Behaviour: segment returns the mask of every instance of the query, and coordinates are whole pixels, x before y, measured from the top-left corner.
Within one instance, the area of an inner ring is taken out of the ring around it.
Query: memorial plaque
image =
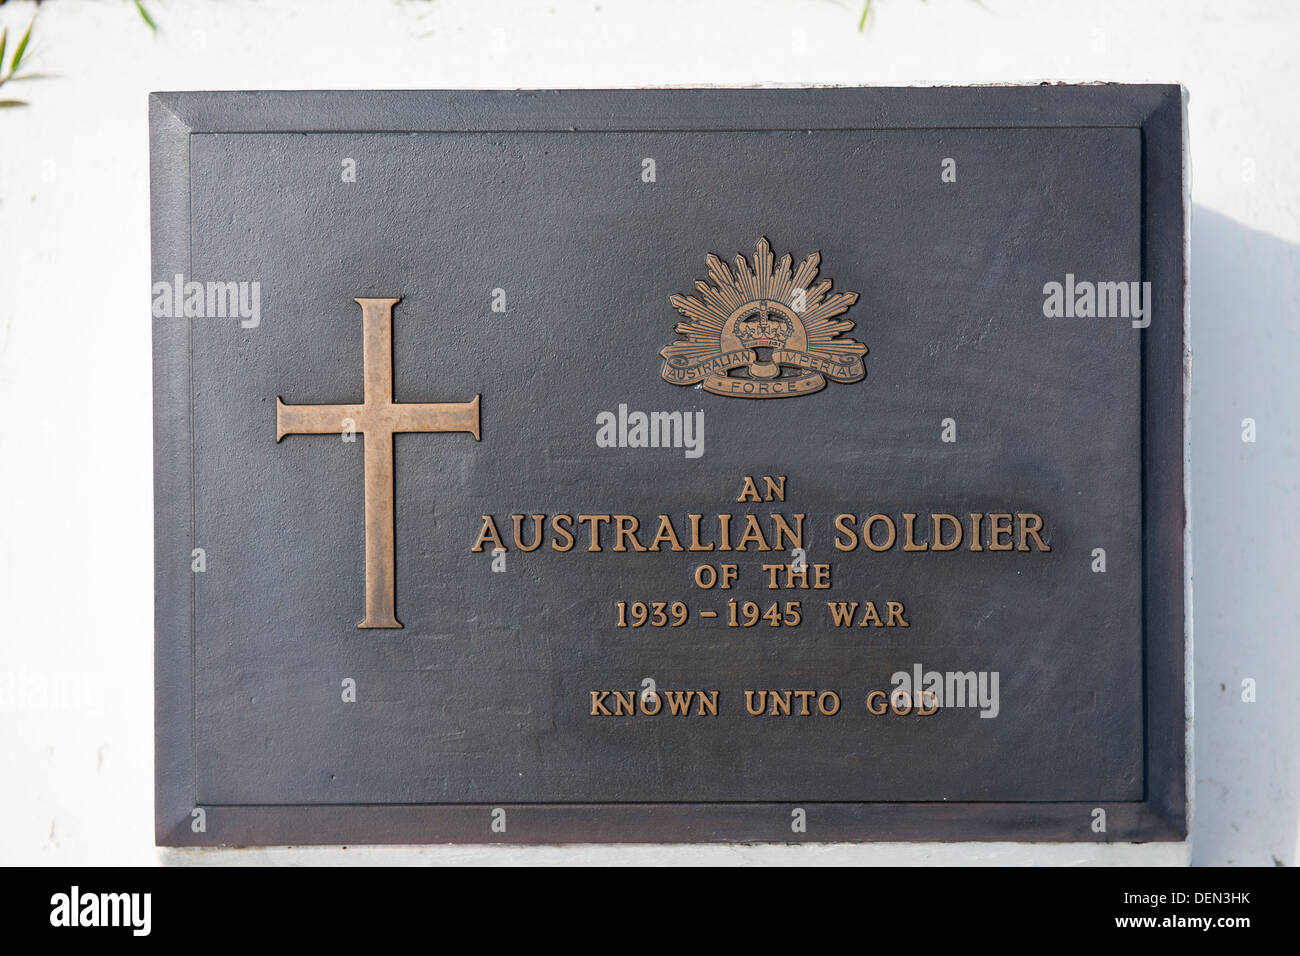
[[[1017,88],[324,93],[159,93],[151,99],[156,510],[157,842],[166,845],[480,842],[962,840],[1145,841],[1185,837],[1185,186],[1182,91],[1175,86]]]

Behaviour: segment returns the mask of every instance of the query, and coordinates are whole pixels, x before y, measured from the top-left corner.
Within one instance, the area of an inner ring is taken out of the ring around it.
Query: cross
[[[465,403],[436,404],[394,403],[392,399],[392,310],[399,298],[356,298],[362,308],[364,403],[349,405],[285,405],[277,395],[277,444],[286,434],[340,434],[351,429],[364,434],[364,478],[366,613],[358,628],[403,628],[395,616],[393,434],[400,432],[468,433],[480,440],[480,395]]]

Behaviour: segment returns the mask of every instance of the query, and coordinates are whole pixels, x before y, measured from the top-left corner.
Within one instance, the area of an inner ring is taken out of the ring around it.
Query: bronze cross
[[[366,615],[358,628],[403,628],[395,616],[393,434],[400,432],[448,432],[469,433],[480,440],[480,395],[465,403],[437,404],[393,403],[392,396],[392,309],[399,298],[356,298],[363,314],[364,405],[285,405],[277,395],[277,443],[287,434],[340,434],[348,430],[345,420],[351,420],[353,429],[364,434],[365,564],[366,590]]]

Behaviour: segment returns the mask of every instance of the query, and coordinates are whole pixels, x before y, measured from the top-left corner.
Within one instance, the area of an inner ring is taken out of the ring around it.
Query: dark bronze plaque
[[[157,542],[157,838],[160,844],[685,841],[992,840],[1150,841],[1184,837],[1184,190],[1182,99],[1177,86],[963,89],[157,94],[151,99]]]

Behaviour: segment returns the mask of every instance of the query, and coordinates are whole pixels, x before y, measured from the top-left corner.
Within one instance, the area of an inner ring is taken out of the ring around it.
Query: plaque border
[[[1093,84],[965,87],[841,87],[705,89],[184,92],[151,93],[149,98],[152,276],[190,275],[190,135],[195,133],[868,130],[1095,127],[1138,128],[1142,138],[1141,278],[1152,283],[1152,323],[1141,334],[1141,417],[1145,799],[1106,803],[1106,833],[1091,832],[1091,802],[805,803],[816,837],[790,832],[790,803],[689,803],[508,804],[508,833],[490,833],[490,804],[198,806],[196,799],[195,579],[188,560],[194,546],[191,324],[170,319],[153,319],[155,630],[155,841],[158,846],[255,846],[326,844],[786,843],[980,841],[1115,843],[1185,840],[1188,830],[1191,641],[1189,504],[1186,441],[1190,367],[1186,303],[1189,225],[1185,92],[1180,85]],[[205,830],[193,832],[192,813],[204,809]]]

